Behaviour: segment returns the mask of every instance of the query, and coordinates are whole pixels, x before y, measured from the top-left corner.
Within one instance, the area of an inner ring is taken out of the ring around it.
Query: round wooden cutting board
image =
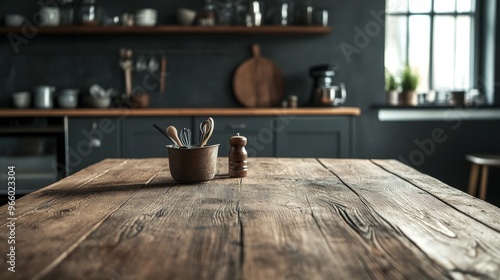
[[[233,90],[238,101],[245,107],[272,107],[276,106],[282,101],[284,88],[282,74],[278,67],[271,61],[261,56],[260,51],[260,46],[257,44],[253,44],[252,49],[253,57],[243,62],[236,71],[233,78]]]

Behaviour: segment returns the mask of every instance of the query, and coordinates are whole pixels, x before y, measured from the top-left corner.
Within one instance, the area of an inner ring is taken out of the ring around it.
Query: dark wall
[[[39,84],[50,84],[60,87],[76,87],[84,89],[94,83],[123,90],[123,76],[118,64],[118,50],[123,47],[145,50],[185,50],[184,54],[168,55],[167,94],[161,95],[153,88],[151,107],[239,107],[231,88],[232,75],[237,66],[250,56],[250,44],[261,43],[262,54],[280,67],[286,80],[286,94],[298,94],[300,104],[305,104],[310,97],[311,81],[307,71],[310,66],[323,63],[336,63],[339,68],[338,80],[345,82],[348,90],[347,106],[356,106],[362,108],[362,114],[356,121],[355,156],[362,158],[398,158],[421,171],[436,177],[451,185],[464,190],[467,183],[469,165],[464,158],[465,153],[479,152],[500,153],[500,121],[486,121],[462,122],[459,126],[453,122],[380,122],[372,105],[384,103],[384,30],[376,15],[384,10],[385,0],[366,1],[362,0],[316,0],[315,5],[329,10],[333,31],[327,35],[206,35],[167,34],[144,36],[139,35],[121,36],[82,36],[54,37],[38,35],[27,43],[20,45],[20,50],[16,55],[5,35],[0,39],[0,107],[10,106],[10,94],[15,91],[28,90]],[[182,6],[200,10],[202,1],[121,1],[118,6],[115,1],[100,1],[108,13],[113,15],[145,7],[151,7],[159,10],[160,23],[174,23],[175,8]],[[448,138],[444,143],[438,144],[423,159],[411,158],[420,149],[416,143],[430,138],[434,129],[442,129]],[[1,1],[0,13],[18,12],[30,17],[38,8],[34,1],[23,0],[19,1]],[[491,181],[498,185],[500,178],[498,170],[492,170]],[[193,54],[198,50],[209,51],[208,55]],[[492,191],[489,198],[500,197],[499,190],[496,194]],[[143,77],[139,76],[134,83],[140,85]]]
[[[119,49],[123,47],[144,51],[155,50],[177,51],[182,50],[187,53],[167,55],[168,67],[167,89],[165,95],[158,94],[158,87],[149,90],[153,95],[152,107],[228,107],[239,106],[233,95],[231,86],[232,76],[237,66],[251,55],[250,45],[258,42],[262,48],[262,54],[273,61],[281,69],[286,80],[285,85],[286,94],[299,95],[299,104],[305,104],[309,98],[312,83],[307,70],[313,65],[324,63],[337,63],[340,69],[339,80],[344,80],[349,88],[348,105],[355,106],[357,102],[357,92],[364,92],[363,83],[370,84],[370,90],[383,87],[380,71],[383,67],[383,30],[379,24],[379,34],[363,51],[362,55],[354,55],[351,63],[347,62],[339,46],[344,41],[353,44],[353,28],[357,26],[363,28],[366,23],[372,20],[369,11],[383,11],[383,1],[372,1],[362,4],[366,10],[360,10],[359,6],[362,1],[317,1],[317,6],[329,10],[334,31],[328,35],[255,35],[179,34],[112,36],[72,36],[60,37],[37,35],[25,44],[20,44],[17,55],[4,35],[0,51],[3,63],[0,87],[1,95],[0,100],[5,107],[10,101],[10,93],[30,89],[39,84],[50,84],[60,87],[76,87],[85,89],[95,82],[107,87],[113,87],[123,91],[123,75],[118,65]],[[113,5],[112,1],[100,1],[108,14],[115,15],[145,7],[151,7],[159,10],[160,23],[175,23],[175,9],[182,6],[201,10],[201,1],[121,1],[120,5]],[[12,3],[1,2],[0,7],[5,13],[18,12],[32,19],[31,15],[39,9],[34,2],[25,0]],[[143,84],[144,75],[136,74],[134,86],[139,86]],[[207,54],[193,54],[199,51],[209,52]],[[376,76],[372,72],[378,68]],[[137,50],[136,57],[140,55]]]

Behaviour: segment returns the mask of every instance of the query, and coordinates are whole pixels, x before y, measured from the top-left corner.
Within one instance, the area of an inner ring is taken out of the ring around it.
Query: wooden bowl
[[[189,149],[181,148],[175,148],[167,145],[168,149],[170,172],[174,180],[178,182],[190,183],[191,182],[203,182],[212,180],[214,178],[217,171],[217,159],[219,144],[201,147],[194,147]]]

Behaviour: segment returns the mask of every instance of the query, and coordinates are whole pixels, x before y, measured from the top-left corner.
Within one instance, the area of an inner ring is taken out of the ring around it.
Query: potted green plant
[[[416,90],[418,86],[419,81],[419,77],[418,73],[410,68],[409,65],[406,65],[401,74],[401,83],[400,104],[408,106],[416,106],[418,103],[417,93]]]
[[[399,85],[395,78],[393,74],[388,71],[388,69],[385,69],[385,87],[387,103],[390,105],[398,105],[399,103],[399,94],[398,89]]]

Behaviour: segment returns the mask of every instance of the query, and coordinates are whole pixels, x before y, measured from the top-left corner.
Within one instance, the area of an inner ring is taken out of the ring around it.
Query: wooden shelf
[[[263,26],[257,27],[235,26],[214,26],[210,27],[196,26],[165,25],[150,27],[140,27],[136,26],[132,27],[116,26],[79,26],[40,27],[0,27],[0,34],[7,34],[12,33],[19,34],[26,33],[32,36],[35,32],[46,35],[94,35],[101,34],[110,35],[117,34],[170,34],[174,33],[183,34],[202,34],[207,33],[214,34],[326,34],[331,32],[332,27],[314,26]]]
[[[285,108],[156,108],[134,109],[119,108],[99,109],[87,109],[83,108],[73,109],[53,109],[49,110],[41,109],[18,109],[0,108],[0,118],[5,117],[59,117],[70,116],[74,117],[117,116],[123,117],[130,116],[155,117],[168,116],[262,116],[276,116],[280,115],[305,116],[360,116],[361,110],[356,107],[334,107],[326,108],[302,107],[293,109]]]

